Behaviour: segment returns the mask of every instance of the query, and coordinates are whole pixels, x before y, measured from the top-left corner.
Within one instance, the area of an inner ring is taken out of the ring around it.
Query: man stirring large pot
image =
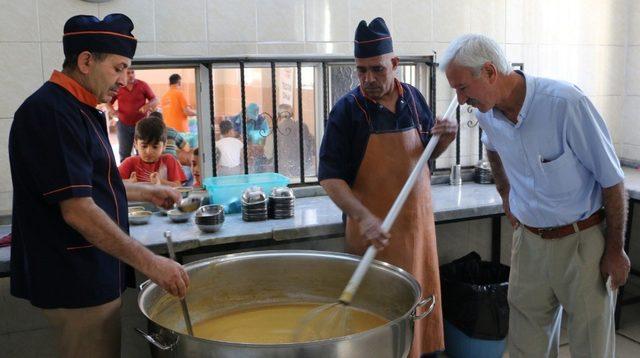
[[[436,158],[455,138],[457,124],[444,120],[433,121],[430,109],[421,93],[411,85],[398,81],[394,76],[400,59],[394,55],[391,36],[383,18],[376,18],[368,25],[362,20],[356,29],[354,49],[358,77],[361,84],[343,96],[335,105],[330,113],[320,152],[319,177],[320,183],[334,202],[342,209],[346,216],[346,239],[349,252],[361,255],[370,244],[384,249],[377,258],[407,270],[420,282],[424,295],[434,294],[439,302],[430,317],[416,323],[411,357],[419,357],[422,352],[428,353],[442,351],[444,347],[437,251],[435,239],[435,228],[430,193],[430,174],[426,168],[414,187],[390,232],[382,232],[380,218],[384,217],[410,174],[431,135],[440,134],[440,140],[431,158]]]

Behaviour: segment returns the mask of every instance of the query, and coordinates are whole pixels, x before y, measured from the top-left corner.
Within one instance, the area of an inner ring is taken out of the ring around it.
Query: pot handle
[[[421,300],[416,306],[416,307],[415,311],[411,314],[411,318],[415,321],[419,320],[431,314],[435,307],[436,299],[434,294],[431,295],[425,299]],[[420,315],[416,315],[417,309],[421,307],[423,307],[429,303],[430,302],[431,303],[427,310],[421,314]]]
[[[140,291],[143,291],[151,282],[150,278],[149,280],[147,280],[141,283],[139,286]]]
[[[157,340],[158,336],[157,334],[149,334],[138,328],[135,328],[136,331],[145,338],[148,342],[152,344],[159,349],[164,351],[171,350],[176,346],[177,342],[177,340],[171,344],[170,345],[166,345],[162,343],[161,343]]]

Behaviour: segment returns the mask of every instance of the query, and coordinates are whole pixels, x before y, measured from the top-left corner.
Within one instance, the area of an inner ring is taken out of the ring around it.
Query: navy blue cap
[[[86,15],[79,15],[71,17],[65,24],[64,28],[63,43],[64,53],[67,58],[85,51],[113,54],[124,56],[129,58],[133,58],[136,49],[137,41],[131,32],[134,27],[133,23],[130,18],[125,15],[116,13],[108,15],[101,21],[94,16]]]
[[[393,52],[392,38],[384,20],[379,17],[374,19],[367,26],[366,21],[362,20],[358,26],[355,33],[354,50],[354,54],[356,58],[364,58],[373,57]]]

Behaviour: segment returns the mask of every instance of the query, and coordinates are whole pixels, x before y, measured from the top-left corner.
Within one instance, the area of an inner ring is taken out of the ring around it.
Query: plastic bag
[[[507,299],[509,267],[498,263],[482,261],[480,255],[474,251],[467,255],[450,263],[440,267],[441,286],[444,318],[467,335],[474,338],[489,340],[500,340],[506,337],[508,330],[509,309]]]

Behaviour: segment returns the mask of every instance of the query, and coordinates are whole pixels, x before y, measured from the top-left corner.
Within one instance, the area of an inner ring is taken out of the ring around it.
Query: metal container
[[[457,164],[452,166],[450,176],[450,185],[455,185],[457,186],[462,185],[462,180],[461,165]]]
[[[158,286],[148,281],[142,284],[138,300],[139,308],[148,320],[148,333],[138,330],[149,341],[153,357],[217,357],[224,358],[249,357],[347,357],[351,358],[368,357],[406,357],[410,351],[413,335],[414,321],[429,315],[434,306],[433,296],[422,301],[419,283],[408,273],[401,269],[375,260],[353,301],[353,306],[375,313],[389,320],[385,325],[356,334],[327,340],[286,344],[252,344],[223,342],[187,336],[181,314],[179,300],[169,295]],[[315,251],[288,251],[264,251],[233,254],[203,260],[184,265],[190,277],[190,285],[187,299],[191,318],[194,323],[225,312],[263,304],[307,302],[335,303],[361,258],[346,254]],[[416,314],[417,308],[426,306],[424,313]]]

